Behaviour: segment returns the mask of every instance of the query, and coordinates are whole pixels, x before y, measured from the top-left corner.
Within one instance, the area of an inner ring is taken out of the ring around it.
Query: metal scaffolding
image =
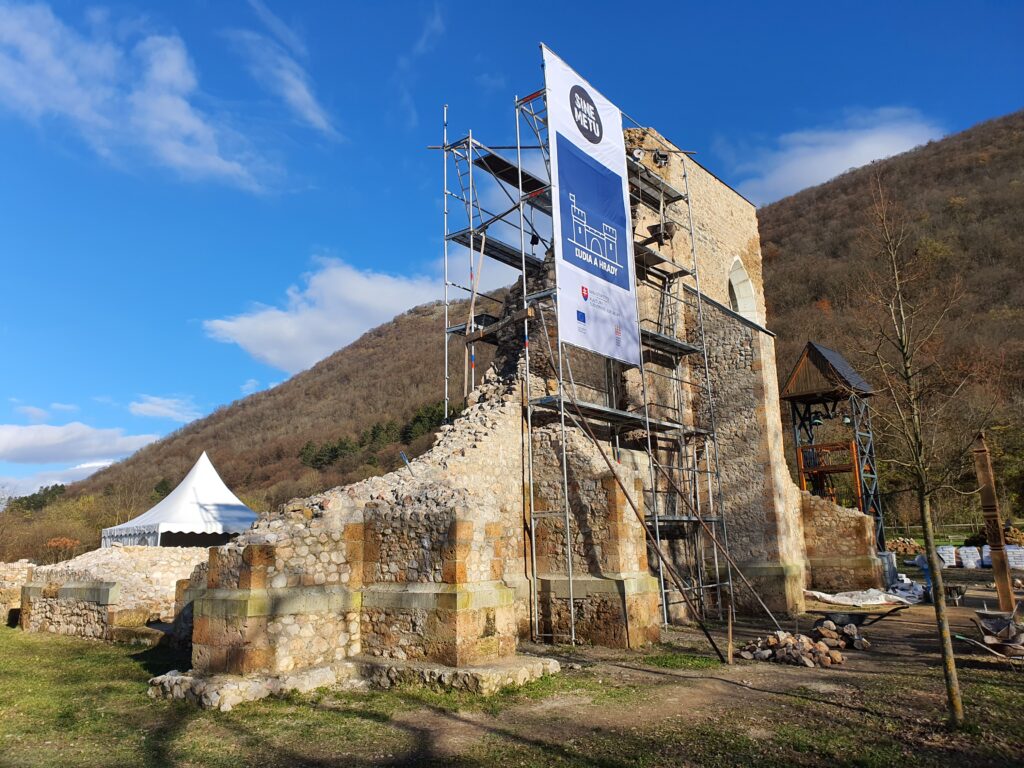
[[[564,343],[557,326],[557,290],[544,262],[552,247],[552,187],[545,89],[515,100],[515,145],[487,146],[470,134],[449,142],[447,106],[443,127],[444,197],[445,413],[452,413],[451,341],[464,336],[463,398],[476,386],[476,343],[495,343],[502,323],[494,315],[477,311],[477,298],[497,301],[479,290],[481,272],[486,258],[516,270],[520,307],[510,322],[522,322],[525,479],[524,518],[529,520],[529,560],[533,635],[536,639],[576,641],[576,608],[567,433],[571,422],[617,455],[626,446],[646,453],[651,477],[643,501],[645,531],[658,552],[651,562],[660,582],[662,621],[669,622],[671,605],[685,602],[700,619],[732,609],[732,571],[722,499],[714,399],[689,189],[689,157],[661,141],[650,157],[656,167],[672,152],[682,163],[684,186],[677,191],[644,162],[644,150],[636,147],[626,163],[634,225],[635,276],[640,289],[650,298],[638,312],[643,355],[639,370]],[[561,526],[568,600],[566,628],[543,625],[537,554],[537,530],[540,524]],[[535,432],[541,427],[557,432],[561,479],[560,498],[539,508],[535,487]],[[687,263],[679,264],[663,248],[681,234],[689,240]],[[468,296],[470,308],[464,321],[455,323],[451,313],[456,295]],[[685,566],[667,580],[665,550]],[[646,234],[636,232],[636,222],[653,214],[655,221]],[[468,265],[468,281],[452,279],[458,262]],[[461,225],[454,227],[450,201],[455,201]],[[514,160],[500,153],[514,151]]]

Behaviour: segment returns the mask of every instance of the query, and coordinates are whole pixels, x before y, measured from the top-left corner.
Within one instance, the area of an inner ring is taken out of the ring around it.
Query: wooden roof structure
[[[812,404],[833,402],[846,399],[853,394],[866,398],[875,393],[871,386],[840,353],[809,340],[784,386],[780,395],[781,400]]]

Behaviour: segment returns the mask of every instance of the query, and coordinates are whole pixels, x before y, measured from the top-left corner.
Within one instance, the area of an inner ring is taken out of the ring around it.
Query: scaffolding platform
[[[630,412],[596,404],[579,401],[578,406],[584,418],[609,424],[614,426],[646,430],[649,423],[651,432],[670,433],[680,433],[686,436],[694,436],[708,434],[702,429],[685,426],[676,422],[648,418],[641,412]],[[536,407],[546,408],[558,411],[560,407],[560,399],[556,394],[530,400],[530,404]],[[574,414],[576,408],[567,408],[566,413]]]
[[[672,277],[680,277],[692,274],[689,269],[677,263],[666,256],[648,246],[634,243],[634,257],[637,264],[647,269],[656,269]]]
[[[657,523],[664,526],[666,525],[690,523],[699,523],[702,521],[709,524],[720,522],[721,518],[717,517],[705,517],[699,518],[695,516],[689,516],[685,515],[677,516],[668,516],[662,515],[656,518],[653,516],[648,516],[644,519],[650,524]]]
[[[474,252],[479,240],[483,245],[483,250],[485,255],[499,262],[518,270],[522,268],[523,256],[519,248],[500,241],[490,236],[484,239],[477,229],[467,228],[448,235],[448,240],[463,246]],[[532,275],[539,273],[543,266],[543,261],[527,254],[525,258],[528,273]]]
[[[700,347],[659,332],[641,327],[641,340],[649,348],[674,356],[683,356],[701,352]]]
[[[473,161],[474,165],[488,172],[495,178],[509,185],[518,190],[520,181],[520,170],[518,166],[505,158],[492,152],[481,148],[476,154]],[[522,173],[522,192],[524,202],[549,215],[553,212],[549,185],[523,168]]]
[[[488,327],[498,323],[499,317],[489,313],[477,313],[473,319],[474,328],[486,330]],[[447,333],[455,335],[466,335],[468,323],[465,322],[446,328]],[[478,330],[471,333],[478,333],[481,331]]]
[[[646,166],[627,156],[627,174],[631,199],[642,203],[656,211],[661,211],[663,207],[686,199],[685,194],[674,188]]]

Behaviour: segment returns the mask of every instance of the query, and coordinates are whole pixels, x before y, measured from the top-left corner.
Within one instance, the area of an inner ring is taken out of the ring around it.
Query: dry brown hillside
[[[433,304],[417,307],[370,331],[356,341],[273,389],[259,392],[222,407],[69,489],[76,493],[101,493],[108,487],[138,486],[147,496],[162,479],[176,485],[202,451],[206,450],[228,485],[260,507],[397,467],[399,449],[411,454],[422,452],[431,440],[423,435],[406,444],[393,440],[393,429],[369,436],[375,425],[403,426],[420,410],[443,398],[442,348],[443,305]],[[356,451],[317,469],[299,459],[303,446],[310,442],[318,446],[347,438],[358,445],[361,437],[371,438],[373,451]],[[488,350],[477,349],[486,365]]]
[[[866,220],[871,203],[870,184],[876,173],[914,217],[920,239],[919,246],[935,250],[935,269],[964,278],[966,294],[959,311],[977,321],[964,337],[947,339],[951,351],[978,346],[989,355],[1000,358],[1019,384],[1024,372],[1024,110],[986,123],[895,157],[869,164],[758,210],[762,244],[769,327],[778,334],[779,375],[786,376],[808,338],[835,344],[848,307],[858,301],[862,277],[859,267]]]
[[[779,377],[784,381],[809,338],[840,349],[871,378],[865,356],[858,358],[857,345],[866,339],[865,267],[874,257],[870,230],[871,186],[876,176],[906,212],[915,251],[922,254],[930,268],[927,278],[938,290],[959,279],[961,296],[953,308],[953,322],[937,343],[936,360],[941,367],[969,377],[979,408],[993,408],[987,436],[995,454],[1005,513],[1024,515],[1024,278],[1024,112],[1016,112],[897,156],[863,167],[759,209],[769,327],[778,334],[777,347]],[[949,418],[949,441],[970,439],[952,412]],[[971,496],[955,496],[949,512],[970,513]],[[962,479],[964,491],[974,480],[969,467]],[[887,445],[879,444],[879,457],[886,457]]]

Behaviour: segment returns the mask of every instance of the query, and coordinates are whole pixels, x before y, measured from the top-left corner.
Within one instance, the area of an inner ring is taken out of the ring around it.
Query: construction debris
[[[739,655],[742,659],[784,663],[808,667],[829,667],[845,662],[842,650],[851,647],[860,650],[868,650],[871,646],[870,642],[860,634],[858,627],[851,623],[840,628],[831,620],[822,620],[812,630],[810,636],[782,631],[777,631],[764,638],[759,638],[741,648]]]

